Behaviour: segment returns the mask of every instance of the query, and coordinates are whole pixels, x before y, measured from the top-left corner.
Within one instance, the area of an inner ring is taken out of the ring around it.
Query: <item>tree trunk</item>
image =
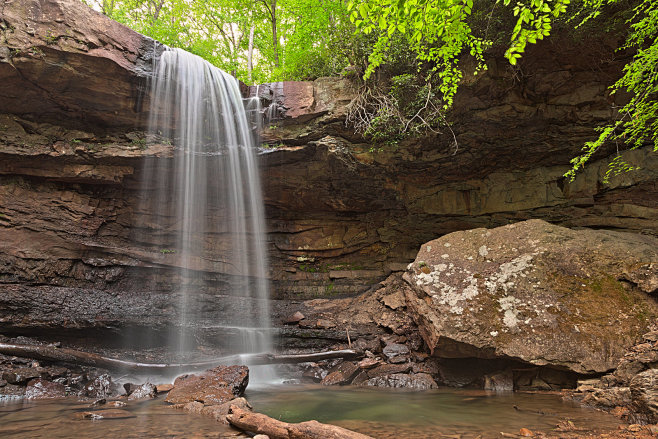
[[[276,68],[280,67],[279,66],[278,44],[277,29],[276,8],[276,4],[277,0],[272,0],[271,7],[271,17],[272,29],[273,39],[274,59],[274,63]]]
[[[188,370],[203,370],[220,365],[245,364],[253,365],[276,364],[287,364],[320,361],[328,359],[341,358],[351,359],[362,357],[362,353],[351,349],[303,354],[280,355],[272,354],[250,354],[222,357],[201,362],[172,364],[159,364],[135,362],[106,357],[97,354],[84,352],[71,349],[39,345],[19,345],[0,343],[0,354],[22,357],[54,362],[62,362],[70,364],[91,366],[110,370],[127,371],[165,371]]]
[[[255,25],[252,24],[251,29],[250,27],[247,60],[248,78],[250,83],[252,82],[253,62],[254,35],[255,29]]]
[[[226,418],[230,424],[242,430],[259,434],[264,434],[268,436],[272,439],[373,439],[372,437],[336,426],[320,423],[316,421],[310,421],[298,423],[287,423],[269,417],[265,415],[244,410],[233,404]]]

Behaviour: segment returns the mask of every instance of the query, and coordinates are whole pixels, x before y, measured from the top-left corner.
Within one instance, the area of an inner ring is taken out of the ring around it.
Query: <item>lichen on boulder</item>
[[[658,314],[656,302],[631,280],[652,275],[647,264],[658,259],[658,239],[652,236],[593,230],[571,230],[539,220],[530,220],[493,229],[476,229],[448,234],[422,246],[415,261],[409,265],[404,278],[411,287],[406,293],[408,307],[433,355],[446,358],[478,357],[483,358],[508,357],[541,366],[549,365],[583,374],[604,372],[614,368],[629,347],[638,340]]]

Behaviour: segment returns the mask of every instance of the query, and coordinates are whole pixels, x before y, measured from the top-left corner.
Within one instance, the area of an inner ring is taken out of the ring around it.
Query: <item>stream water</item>
[[[548,432],[565,419],[571,420],[576,426],[591,431],[613,430],[620,422],[611,415],[578,406],[553,394],[526,394],[520,393],[496,394],[479,391],[445,389],[423,392],[398,391],[367,388],[329,388],[318,386],[299,386],[287,385],[247,391],[246,396],[256,410],[283,421],[298,422],[312,419],[341,426],[380,438],[432,439],[445,437],[458,438],[500,438],[500,432],[518,433],[520,428]],[[234,434],[226,427],[209,418],[171,409],[161,399],[130,404],[124,409],[133,417],[92,421],[78,419],[76,413],[92,410],[102,410],[103,406],[91,410],[87,404],[72,400],[9,402],[0,403],[0,436],[16,438],[64,438],[77,437],[105,439],[114,437],[129,438],[204,438],[230,437]]]

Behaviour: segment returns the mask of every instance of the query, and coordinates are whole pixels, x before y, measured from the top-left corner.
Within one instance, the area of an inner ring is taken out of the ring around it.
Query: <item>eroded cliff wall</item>
[[[533,47],[516,70],[493,58],[485,75],[466,78],[450,117],[458,148],[449,132],[403,144],[396,148],[368,144],[344,124],[347,106],[356,92],[347,79],[322,78],[315,81],[261,86],[257,91],[264,104],[277,101],[281,117],[265,129],[263,140],[278,148],[264,149],[261,155],[274,298],[295,300],[363,292],[392,272],[403,270],[416,255],[419,245],[446,233],[478,227],[492,227],[535,217],[569,227],[589,227],[658,234],[658,158],[643,149],[625,155],[628,161],[642,169],[602,182],[608,160],[601,155],[571,184],[562,177],[570,159],[594,133],[593,127],[614,119],[613,100],[605,89],[617,76],[623,63],[615,57],[616,42],[598,38],[574,42],[556,38]],[[181,282],[177,255],[170,253],[172,234],[160,233],[148,240],[151,212],[145,211],[139,197],[148,197],[149,185],[140,181],[145,169],[159,166],[177,154],[173,145],[148,142],[143,135],[148,97],[146,79],[155,44],[71,0],[28,0],[2,3],[0,58],[0,225],[0,324],[3,329],[73,328],[142,326],[161,327],[176,316],[176,285]],[[225,270],[209,258],[200,258],[193,268],[203,274],[197,284],[198,306],[204,321],[216,322],[231,297]]]

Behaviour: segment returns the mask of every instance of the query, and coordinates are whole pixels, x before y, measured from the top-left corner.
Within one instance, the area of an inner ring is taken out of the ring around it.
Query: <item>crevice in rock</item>
[[[599,377],[603,374],[581,374],[561,368],[546,366],[537,366],[530,363],[514,359],[501,357],[488,359],[470,357],[466,358],[437,358],[439,369],[437,383],[453,387],[471,387],[494,391],[559,391],[565,389],[575,389],[579,380]]]

